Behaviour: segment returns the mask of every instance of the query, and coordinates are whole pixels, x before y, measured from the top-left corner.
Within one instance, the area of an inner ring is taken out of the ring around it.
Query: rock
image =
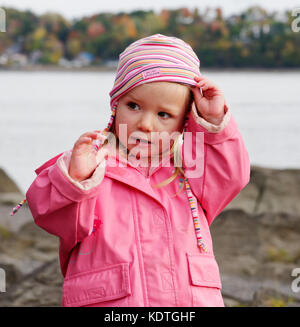
[[[24,196],[14,181],[6,174],[4,170],[0,168],[0,204],[6,205],[10,205],[14,207],[17,204],[24,199]]]
[[[239,209],[250,214],[273,214],[275,213],[296,216],[300,216],[300,201],[298,200],[300,196],[300,169],[283,169],[285,170],[265,168],[256,166],[252,166],[251,169],[250,182],[231,202],[226,208],[228,210]]]
[[[24,195],[23,195],[20,193],[14,193],[10,192],[12,193],[0,193],[0,204],[6,205],[10,205],[12,208],[14,207],[24,199]]]
[[[19,188],[16,184],[5,172],[1,167],[0,170],[0,193],[17,193],[22,194],[22,193]]]
[[[299,307],[300,305],[300,299],[296,299],[291,296],[290,296],[283,294],[276,290],[270,288],[262,287],[261,287],[254,294],[252,306],[259,307],[295,307],[293,306]]]
[[[24,225],[19,232],[4,232],[2,227],[2,235],[0,232],[0,267],[5,270],[7,281],[7,288],[20,282],[24,278],[34,272],[34,271],[50,261],[58,258],[58,238],[49,234],[31,222]]]
[[[10,216],[11,209],[15,206],[16,202],[14,205],[1,205],[0,203],[0,226],[1,226],[9,231],[17,233],[18,232],[22,229],[24,225],[30,222],[34,222],[30,211],[27,204],[25,203],[19,211],[14,216]]]
[[[211,226],[211,232],[213,240],[215,255],[219,265],[223,283],[223,287],[226,300],[249,306],[261,305],[272,306],[282,305],[295,306],[300,306],[300,294],[292,293],[290,288],[291,282],[291,272],[296,267],[300,267],[300,248],[299,244],[300,234],[300,179],[300,170],[293,169],[279,170],[252,166],[250,182],[240,193],[223,211],[215,220]],[[268,293],[268,297],[262,294]]]
[[[251,214],[255,213],[257,200],[259,196],[259,191],[256,185],[252,182],[250,182],[232,201],[228,204],[225,210],[241,210],[245,212],[246,213]]]
[[[223,286],[222,293],[223,297],[227,299],[227,301],[237,302],[237,305],[250,306],[280,306],[285,306],[293,304],[294,305],[298,304],[300,307],[300,294],[292,291],[290,283],[281,283],[274,280],[265,280],[254,278],[242,278],[238,275],[232,275],[222,274],[222,282]]]
[[[58,260],[57,258],[46,263],[38,269],[24,278],[17,284],[7,289],[6,293],[1,295],[0,300],[0,306],[6,307],[10,306],[14,307],[19,306],[25,307],[32,306],[61,306],[62,294],[62,287],[63,279],[61,275]]]
[[[300,203],[299,199],[300,191],[300,175],[299,170],[285,169],[287,170],[273,170],[267,173],[262,188],[261,196],[258,202],[256,212],[258,214],[272,214],[277,213],[295,216],[300,216]]]
[[[243,304],[238,301],[234,300],[235,299],[228,298],[225,296],[223,296],[223,299],[225,307],[235,307],[244,306]]]
[[[6,289],[8,289],[14,285],[21,279],[22,275],[21,273],[14,264],[9,263],[5,263],[2,261],[0,266],[5,272],[5,285]]]

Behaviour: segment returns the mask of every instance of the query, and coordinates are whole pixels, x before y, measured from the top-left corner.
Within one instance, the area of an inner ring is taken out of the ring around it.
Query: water
[[[0,72],[0,165],[17,183],[24,192],[28,188],[35,177],[34,170],[50,158],[66,150],[71,148],[80,135],[87,131],[104,128],[107,124],[110,115],[109,98],[108,94],[112,86],[114,78],[114,73],[108,72]],[[224,91],[226,98],[240,129],[250,156],[251,164],[276,168],[300,168],[300,99],[298,91],[300,83],[300,72],[283,72],[207,71],[201,71],[204,75],[216,82]]]

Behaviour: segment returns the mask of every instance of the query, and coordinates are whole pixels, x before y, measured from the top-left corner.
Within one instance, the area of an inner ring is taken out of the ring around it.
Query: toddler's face
[[[165,82],[153,82],[140,85],[127,93],[119,99],[115,120],[115,131],[118,138],[122,145],[126,147],[130,153],[137,157],[148,157],[160,155],[162,152],[169,151],[174,142],[175,136],[182,132],[184,121],[190,102],[190,91],[189,87],[177,83]],[[173,132],[173,139],[171,136]]]

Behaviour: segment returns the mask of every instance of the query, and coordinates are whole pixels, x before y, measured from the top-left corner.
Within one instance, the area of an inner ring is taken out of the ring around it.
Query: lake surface
[[[80,135],[87,131],[105,128],[110,116],[109,98],[108,94],[113,84],[114,78],[114,72],[5,72],[1,71],[0,79],[0,165],[17,183],[24,192],[30,185],[35,177],[34,170],[53,156],[71,148]],[[251,164],[275,168],[300,168],[300,71],[284,71],[260,72],[252,71],[202,71],[203,74],[218,84],[224,91],[226,99],[238,124],[250,156]]]

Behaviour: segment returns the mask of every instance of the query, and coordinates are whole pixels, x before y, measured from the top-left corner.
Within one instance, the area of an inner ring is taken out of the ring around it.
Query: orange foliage
[[[73,30],[74,31],[70,31],[68,35],[68,39],[74,39],[72,38],[76,39],[79,39],[80,37],[80,32]]]
[[[88,27],[87,32],[88,36],[93,38],[103,34],[104,32],[105,34],[105,27],[99,22],[92,22]]]
[[[132,38],[136,38],[137,34],[137,32],[135,24],[133,20],[127,15],[122,15],[119,20],[118,23],[124,27],[125,34],[129,37]]]
[[[182,15],[185,17],[192,17],[192,15],[189,9],[187,8],[181,8],[181,10],[180,10]]]
[[[160,14],[161,19],[165,27],[167,25],[170,17],[170,12],[168,10],[164,9],[163,9]]]

